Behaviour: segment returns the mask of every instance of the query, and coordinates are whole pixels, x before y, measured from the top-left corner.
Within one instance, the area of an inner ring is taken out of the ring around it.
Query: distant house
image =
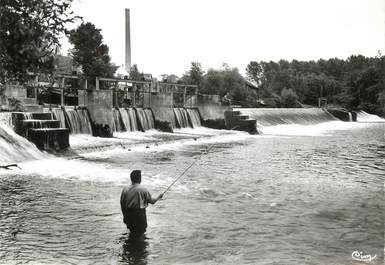
[[[256,83],[251,81],[245,80],[245,85],[248,89],[252,90],[255,95],[256,99],[257,99],[258,107],[275,107],[277,104],[277,96],[272,94],[268,97],[266,97],[266,93],[263,93],[262,88]]]
[[[153,80],[152,75],[153,74],[145,74],[147,73],[143,74],[144,81],[152,81]]]
[[[254,82],[250,82],[252,81],[245,80],[245,84],[246,88],[253,90],[257,98],[258,99],[259,99],[260,93],[260,91],[258,85]]]
[[[122,66],[119,66],[115,73],[115,76],[119,78],[121,78],[128,79],[129,75],[129,74],[126,70],[124,66],[125,65],[120,65]]]

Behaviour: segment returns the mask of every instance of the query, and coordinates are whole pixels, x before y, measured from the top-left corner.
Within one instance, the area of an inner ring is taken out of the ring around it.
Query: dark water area
[[[366,124],[340,130],[331,129],[325,133],[310,135],[268,135],[252,136],[240,135],[237,140],[217,142],[161,201],[147,209],[149,227],[144,240],[134,240],[130,238],[122,221],[119,200],[122,187],[129,184],[129,172],[135,168],[143,169],[143,183],[156,196],[211,143],[198,141],[194,144],[172,146],[140,152],[112,152],[96,153],[75,161],[60,159],[30,162],[22,166],[23,170],[0,174],[0,264],[250,264],[358,264],[351,257],[355,250],[377,257],[368,264],[383,264],[384,242],[384,197],[385,148],[383,124]]]

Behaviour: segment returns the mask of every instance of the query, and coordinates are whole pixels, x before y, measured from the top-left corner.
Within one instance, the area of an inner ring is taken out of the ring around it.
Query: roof
[[[251,88],[251,89],[258,90],[259,88],[257,84],[258,83],[256,83],[252,81],[245,80],[246,87],[247,86]]]

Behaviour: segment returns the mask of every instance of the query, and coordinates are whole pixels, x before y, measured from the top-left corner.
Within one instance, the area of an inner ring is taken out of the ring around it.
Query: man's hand
[[[157,200],[159,200],[163,198],[164,194],[165,193],[162,193],[158,196]]]

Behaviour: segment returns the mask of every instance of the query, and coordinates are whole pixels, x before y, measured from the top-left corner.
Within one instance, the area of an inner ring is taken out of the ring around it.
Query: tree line
[[[297,102],[310,105],[318,105],[318,98],[323,98],[327,100],[328,105],[332,105],[343,107],[350,110],[362,109],[370,112],[384,115],[385,95],[385,57],[379,53],[376,57],[367,57],[360,55],[353,55],[345,60],[336,58],[332,58],[327,60],[321,59],[317,61],[303,61],[293,60],[290,62],[283,59],[277,62],[251,61],[246,68],[247,78],[257,83],[261,90],[264,97],[273,97],[277,101],[284,106],[296,106]]]
[[[179,78],[174,75],[163,75],[161,81],[198,85],[201,94],[217,94],[223,97],[226,93],[230,94],[234,104],[250,107],[297,107],[306,105],[317,106],[319,98],[326,100],[329,105],[343,107],[350,110],[361,109],[374,113],[385,115],[385,57],[379,53],[377,57],[367,57],[360,55],[353,55],[346,59],[333,58],[326,60],[322,59],[315,61],[281,60],[277,62],[251,61],[246,67],[246,77],[242,76],[238,69],[225,64],[219,69],[210,68],[205,72],[199,62],[192,62],[189,70]],[[101,30],[91,23],[85,22],[71,11],[72,0],[2,0],[0,7],[0,85],[13,80],[23,82],[28,73],[43,73],[52,76],[57,70],[55,66],[55,56],[60,45],[60,38],[66,35],[73,46],[70,55],[75,66],[81,69],[82,75],[87,78],[91,87],[95,84],[95,76],[106,77],[112,77],[117,68],[111,61],[108,46],[104,44]],[[139,80],[145,77],[134,64],[129,74],[131,79]],[[76,29],[68,30],[68,26],[78,22],[82,22]]]
[[[345,60],[336,58],[332,58],[327,60],[321,59],[317,61],[302,61],[294,60],[290,61],[282,60],[277,62],[251,61],[247,66],[245,79],[239,72],[237,68],[231,68],[225,63],[221,69],[210,69],[204,72],[200,63],[196,62],[191,63],[191,68],[177,82],[182,83],[197,84],[202,94],[218,94],[222,96],[229,91],[235,103],[250,107],[291,107],[318,106],[320,99],[327,102],[328,107],[341,107],[350,110],[363,110],[385,116],[385,57],[379,53],[376,57],[367,57],[360,55],[353,55]],[[244,84],[248,81],[254,84],[253,88]]]

